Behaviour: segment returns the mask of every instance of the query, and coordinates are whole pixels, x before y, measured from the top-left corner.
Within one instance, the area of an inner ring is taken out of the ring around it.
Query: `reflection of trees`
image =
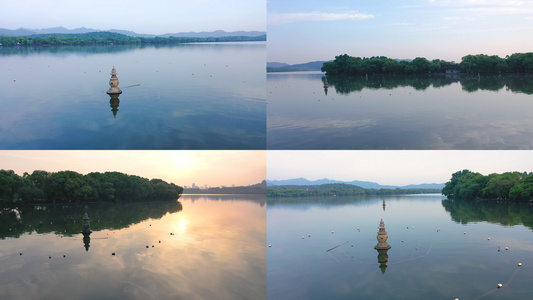
[[[516,93],[524,93],[529,95],[533,95],[533,76],[527,75],[489,75],[475,76],[470,75],[466,76],[461,76],[461,80],[460,80],[463,90],[469,92],[474,92],[478,90],[482,90],[497,91],[506,88],[506,89]]]
[[[458,77],[454,76],[434,75],[405,76],[379,75],[373,75],[371,76],[354,76],[350,77],[346,76],[327,76],[329,86],[334,86],[337,93],[342,94],[348,94],[352,92],[359,91],[365,88],[370,89],[391,89],[409,86],[417,90],[424,90],[431,86],[436,87],[446,86],[459,81]],[[322,77],[322,82],[324,83],[326,77]]]
[[[34,231],[40,234],[54,232],[52,233],[70,236],[81,233],[82,227],[83,216],[85,212],[85,205],[76,204],[72,205],[56,205],[22,206],[17,208],[0,210],[0,238],[13,237],[18,237],[25,233],[30,233]],[[155,219],[159,219],[168,213],[178,212],[182,210],[182,206],[180,202],[174,201],[163,201],[159,202],[137,202],[112,204],[106,203],[100,203],[88,204],[87,209],[91,222],[91,231],[98,231],[106,229],[115,230],[124,228],[150,218]]]
[[[485,201],[481,200],[477,201],[446,200],[442,200],[442,204],[446,211],[450,213],[452,220],[457,223],[466,224],[470,222],[474,222],[485,221],[491,223],[495,223],[503,225],[517,225],[521,224],[533,230],[533,206],[525,203],[517,203],[494,201]]]
[[[329,75],[327,79],[330,87],[333,86],[338,94],[347,94],[365,89],[392,89],[402,87],[412,87],[416,90],[424,90],[430,87],[438,88],[449,85],[456,82],[460,83],[464,91],[471,92],[482,90],[497,91],[505,88],[516,93],[524,93],[529,95],[533,94],[533,76],[527,75],[463,75],[459,76],[439,75],[394,76],[390,75],[354,76],[333,76]],[[324,75],[321,80],[323,85],[326,79]]]

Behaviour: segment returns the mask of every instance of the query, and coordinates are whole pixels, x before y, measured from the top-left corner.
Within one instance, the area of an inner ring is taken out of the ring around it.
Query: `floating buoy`
[[[486,239],[489,240],[490,240],[490,236],[489,238]]]
[[[302,236],[302,240],[303,239],[306,237]]]
[[[334,232],[335,231],[331,231],[332,235]]]
[[[466,232],[463,233],[466,234]]]
[[[411,228],[414,229],[414,226]]]
[[[522,263],[518,263],[519,268],[521,265],[522,267]]]
[[[505,250],[508,250],[510,248],[506,247]]]
[[[308,238],[309,237],[312,235],[308,234]]]
[[[502,288],[503,286],[501,283],[497,285],[498,288]]]
[[[269,243],[269,247],[272,247],[271,243],[270,245]]]

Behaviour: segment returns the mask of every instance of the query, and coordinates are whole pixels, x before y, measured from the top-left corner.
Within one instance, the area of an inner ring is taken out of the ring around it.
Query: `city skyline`
[[[529,52],[533,47],[533,40],[524,37],[531,35],[533,24],[533,2],[527,1],[481,0],[415,0],[350,2],[338,0],[330,1],[291,1],[269,0],[267,21],[268,47],[267,61],[293,64],[314,61],[324,61],[333,60],[337,55],[346,54],[358,57],[385,56],[397,59],[412,59],[419,57],[459,62],[463,56],[470,54],[482,54],[504,56],[520,52]]]

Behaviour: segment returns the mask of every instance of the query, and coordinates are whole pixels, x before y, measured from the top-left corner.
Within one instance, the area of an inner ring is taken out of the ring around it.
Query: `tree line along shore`
[[[515,201],[531,201],[533,198],[533,173],[522,172],[508,172],[500,174],[494,173],[486,176],[479,173],[473,172],[466,169],[464,170],[455,172],[442,190],[442,194],[446,196],[450,199],[461,200],[476,200],[483,199]]]
[[[463,57],[460,63],[453,62],[436,59],[430,61],[422,57],[418,57],[410,61],[393,59],[382,56],[377,56],[368,58],[354,57],[344,54],[336,56],[335,60],[324,63],[320,70],[328,75],[354,75],[377,74],[416,74],[439,73],[520,73],[533,74],[533,52],[526,53],[515,53],[502,58],[496,55],[476,54],[478,55],[467,55]]]
[[[248,36],[206,37],[208,38],[197,37],[175,37],[171,36],[167,38],[163,37],[132,37],[122,34],[110,32],[90,32],[92,33],[74,34],[46,34],[17,37],[11,36],[0,36],[0,45],[5,46],[68,46],[72,45],[87,46],[91,45],[128,44],[170,44],[187,43],[210,42],[233,42],[256,41],[266,41],[266,34],[252,37]]]
[[[0,205],[45,203],[106,202],[177,200],[183,192],[183,188],[173,183],[168,183],[160,179],[149,179],[134,175],[130,175],[118,172],[107,172],[103,173],[93,172],[85,175],[72,171],[49,172],[41,170],[36,170],[31,173],[24,173],[21,177],[12,170],[0,170]]]

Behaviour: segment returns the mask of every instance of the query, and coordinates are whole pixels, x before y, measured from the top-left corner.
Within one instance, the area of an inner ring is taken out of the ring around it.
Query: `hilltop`
[[[34,35],[67,34],[81,34],[95,32],[107,32],[116,33],[131,37],[143,37],[147,38],[160,37],[194,37],[205,38],[232,37],[238,36],[255,37],[263,35],[266,35],[266,32],[254,31],[241,31],[227,32],[222,30],[218,30],[210,32],[188,32],[166,33],[161,35],[149,34],[139,34],[132,31],[116,29],[111,29],[105,30],[82,27],[74,29],[68,29],[64,27],[57,27],[42,29],[30,29],[22,27],[14,30],[0,28],[0,36],[12,36],[17,37],[26,36],[30,37]]]
[[[275,188],[279,186],[308,186],[328,184],[345,184],[354,185],[362,188],[369,189],[434,189],[441,189],[444,187],[444,183],[435,183],[413,184],[403,186],[381,185],[377,183],[373,182],[365,181],[346,181],[332,180],[325,178],[317,180],[311,181],[304,178],[294,178],[296,179],[278,180],[266,180],[267,187],[271,188]]]

